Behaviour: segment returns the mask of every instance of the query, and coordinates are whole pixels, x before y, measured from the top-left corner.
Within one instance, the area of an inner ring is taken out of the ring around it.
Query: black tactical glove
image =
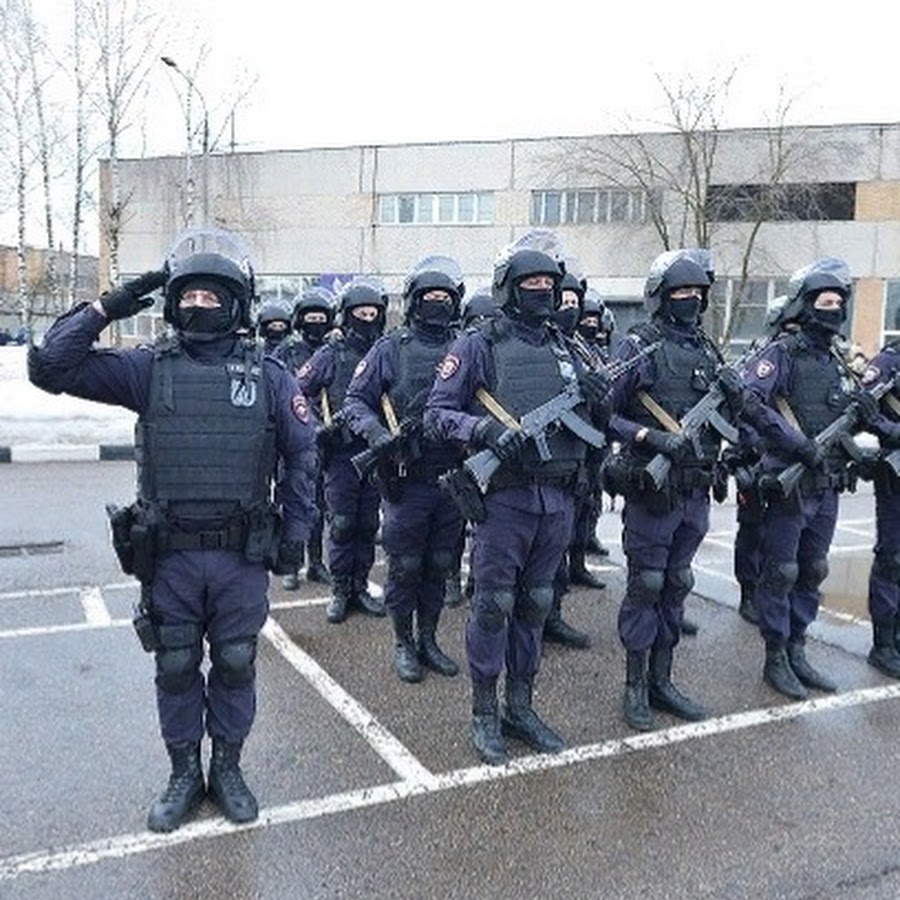
[[[505,428],[502,424],[491,416],[483,416],[472,431],[472,440],[476,445],[489,448],[502,460],[510,459],[519,453],[523,444],[523,439],[520,432]]]
[[[164,286],[168,278],[168,273],[164,270],[147,272],[117,288],[103,294],[99,300],[106,316],[110,320],[115,320],[128,318],[153,305],[154,301],[152,297],[146,295],[158,288]]]
[[[603,372],[585,371],[578,376],[578,383],[585,401],[592,407],[602,406],[607,400],[610,389],[610,383],[608,377]]]
[[[728,403],[729,407],[734,415],[739,415],[744,406],[744,388],[742,380],[737,372],[730,368],[724,367],[719,372],[717,376],[717,382]]]
[[[689,441],[683,435],[658,429],[648,429],[644,441],[648,446],[676,462],[681,460],[687,455],[690,448]]]
[[[808,468],[815,468],[823,462],[825,458],[825,451],[818,445],[811,439],[794,451],[794,457]]]
[[[860,390],[854,396],[857,412],[857,420],[860,425],[869,426],[876,424],[881,416],[879,404],[878,400],[869,392],[864,390]]]
[[[302,566],[304,559],[304,548],[302,543],[298,541],[289,541],[282,539],[278,547],[276,560],[272,572],[276,575],[286,575],[294,573]]]
[[[389,430],[379,425],[377,425],[366,430],[363,436],[367,442],[370,449],[374,451],[379,451],[387,447],[392,443],[394,439]]]

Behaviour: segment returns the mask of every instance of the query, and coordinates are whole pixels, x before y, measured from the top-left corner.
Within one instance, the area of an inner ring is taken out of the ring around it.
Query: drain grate
[[[6,545],[0,545],[0,558],[22,556],[31,556],[57,554],[63,553],[65,544],[64,541],[49,541],[45,542],[33,542],[20,544]]]

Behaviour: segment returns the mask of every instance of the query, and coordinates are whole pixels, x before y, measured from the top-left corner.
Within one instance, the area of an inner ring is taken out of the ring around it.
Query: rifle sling
[[[481,387],[476,390],[476,397],[479,401],[488,411],[492,415],[502,424],[507,428],[513,431],[521,431],[521,426],[517,419],[510,414],[485,388]]]
[[[395,409],[389,396],[387,393],[383,393],[380,398],[380,402],[388,430],[393,437],[397,437],[400,433],[400,429]]]
[[[889,393],[884,396],[885,403],[895,415],[900,416],[900,401],[893,393]]]
[[[682,430],[681,426],[677,420],[651,396],[644,391],[638,391],[637,396],[639,401],[657,421],[661,425],[668,431],[675,434],[680,434]]]
[[[323,386],[320,396],[320,402],[323,421],[326,427],[331,427],[333,419],[326,389]]]
[[[794,412],[790,406],[786,397],[779,395],[775,397],[775,404],[778,411],[790,426],[802,434],[804,433]]]

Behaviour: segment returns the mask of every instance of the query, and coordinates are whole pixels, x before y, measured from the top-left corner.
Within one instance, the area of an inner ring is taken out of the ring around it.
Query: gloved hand
[[[607,400],[610,389],[610,382],[605,373],[590,371],[583,371],[578,378],[578,383],[585,401],[592,407],[602,406]]]
[[[740,375],[732,369],[724,366],[719,372],[717,376],[717,382],[731,410],[734,415],[739,415],[744,406],[744,386]]]
[[[364,435],[370,449],[374,451],[379,451],[389,446],[394,440],[389,430],[382,426],[378,425],[368,429]]]
[[[110,320],[115,320],[128,318],[153,305],[154,301],[152,297],[146,295],[158,288],[164,286],[168,278],[168,273],[164,270],[147,272],[117,288],[103,294],[99,300],[106,316]]]
[[[653,449],[668,456],[674,462],[682,460],[688,453],[690,446],[688,439],[684,435],[657,429],[648,429],[644,442]]]
[[[808,468],[814,468],[820,465],[825,459],[825,451],[812,440],[810,439],[794,451],[794,457]]]
[[[502,460],[510,459],[519,453],[523,444],[523,438],[520,432],[505,428],[502,424],[491,416],[483,416],[472,431],[472,442],[481,447],[488,447]]]
[[[878,401],[868,391],[860,390],[855,393],[854,398],[857,410],[857,420],[861,425],[868,426],[875,424],[881,415]]]
[[[294,573],[302,566],[304,559],[304,547],[302,543],[298,541],[289,541],[282,539],[278,547],[275,564],[272,571],[276,575],[285,575]]]

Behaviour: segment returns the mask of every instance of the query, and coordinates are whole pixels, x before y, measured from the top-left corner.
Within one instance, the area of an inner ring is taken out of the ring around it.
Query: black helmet
[[[386,313],[389,297],[383,284],[376,276],[355,276],[342,289],[339,299],[339,313],[343,322],[348,311],[356,307],[365,306],[374,306]]]
[[[490,286],[481,286],[463,301],[462,308],[462,322],[465,327],[475,324],[479,320],[484,320],[497,317],[501,314],[500,309],[495,304]]]
[[[516,289],[520,280],[533,275],[550,275],[554,281],[554,308],[558,306],[560,297],[560,284],[563,274],[563,255],[560,242],[554,233],[545,229],[533,229],[501,250],[495,259],[492,286],[494,301],[499,308],[515,309],[517,305]]]
[[[326,321],[329,327],[333,325],[335,316],[335,296],[326,287],[315,286],[305,289],[295,304],[291,321],[293,330],[298,332],[302,331],[304,315],[309,312],[323,312],[326,316]]]
[[[644,296],[645,309],[652,315],[659,311],[663,302],[673,290],[686,287],[698,287],[702,289],[701,313],[705,311],[708,300],[708,290],[711,284],[710,277],[706,264],[712,265],[707,253],[706,260],[698,262],[699,248],[669,250],[657,257],[652,263],[645,283]]]
[[[275,321],[282,321],[289,325],[292,317],[292,310],[290,305],[285,301],[275,298],[265,300],[259,307],[256,316],[256,323],[258,328],[268,323]]]
[[[799,321],[805,309],[809,308],[817,295],[826,290],[835,291],[844,298],[844,309],[846,314],[846,304],[852,294],[852,279],[846,262],[838,258],[826,257],[795,271],[789,279],[787,295],[782,308],[780,318],[782,324]]]
[[[454,259],[444,256],[430,256],[420,261],[406,277],[403,288],[404,320],[407,324],[416,313],[422,295],[431,290],[445,290],[450,296],[453,303],[453,319],[458,319],[459,307],[465,291],[461,267]]]
[[[164,290],[163,319],[177,328],[177,312],[179,300],[184,289],[191,281],[211,281],[231,298],[234,304],[234,330],[251,327],[251,305],[254,295],[254,282],[253,269],[243,242],[238,236],[220,229],[202,228],[185,231],[179,236],[168,253],[166,263],[168,278]]]

